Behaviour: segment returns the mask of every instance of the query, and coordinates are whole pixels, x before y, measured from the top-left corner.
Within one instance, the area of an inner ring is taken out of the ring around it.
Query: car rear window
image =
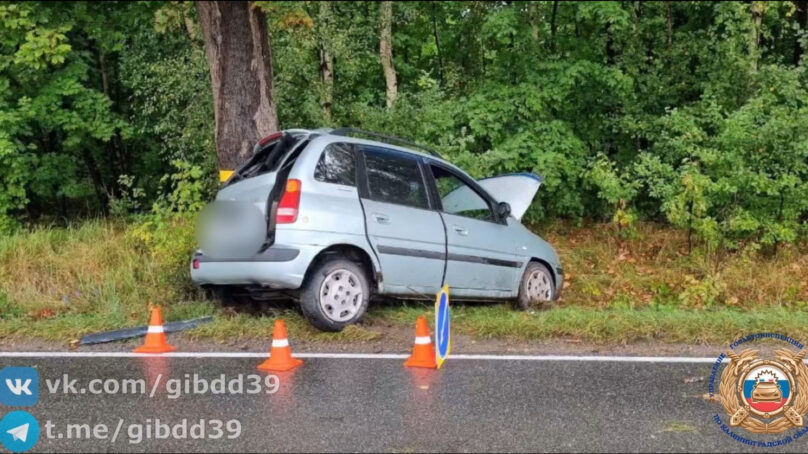
[[[290,152],[301,139],[300,137],[285,132],[282,138],[266,145],[255,153],[249,160],[235,171],[233,176],[228,181],[227,185],[232,184],[243,179],[251,178],[266,173],[276,171],[286,155]]]
[[[355,186],[355,166],[355,153],[352,145],[343,143],[334,143],[327,146],[321,155],[319,160],[315,168],[314,176],[316,180],[324,182],[349,186]]]
[[[368,181],[368,186],[370,198],[377,201],[428,209],[428,202],[425,187],[418,163],[414,160],[401,156],[370,152],[365,155],[366,170]]]

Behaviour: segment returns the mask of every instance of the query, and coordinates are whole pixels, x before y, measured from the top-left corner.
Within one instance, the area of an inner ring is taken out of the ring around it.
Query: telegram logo
[[[40,428],[38,422],[30,413],[23,411],[14,411],[6,415],[0,422],[0,442],[8,450],[14,452],[23,452],[29,450],[35,445],[39,438]]]

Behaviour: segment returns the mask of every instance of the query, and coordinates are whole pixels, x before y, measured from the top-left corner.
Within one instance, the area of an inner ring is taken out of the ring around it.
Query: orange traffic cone
[[[288,371],[302,364],[302,360],[292,357],[287,335],[287,331],[284,323],[282,319],[277,319],[273,329],[273,339],[270,351],[270,357],[258,366],[258,370],[277,371]]]
[[[412,354],[404,364],[407,367],[416,367],[436,369],[437,365],[434,351],[426,319],[422,316],[418,316],[416,326],[416,334],[414,346]]]
[[[151,314],[148,329],[145,340],[144,345],[135,349],[134,353],[162,353],[175,351],[176,347],[168,344],[163,327],[163,321],[160,306],[152,306],[150,302]]]

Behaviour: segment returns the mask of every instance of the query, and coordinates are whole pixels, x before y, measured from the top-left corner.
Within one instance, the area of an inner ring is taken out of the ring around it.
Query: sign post
[[[435,351],[437,367],[439,368],[449,355],[451,350],[450,322],[449,289],[448,285],[445,285],[437,295],[435,307],[435,312],[436,316],[435,323],[436,351]]]

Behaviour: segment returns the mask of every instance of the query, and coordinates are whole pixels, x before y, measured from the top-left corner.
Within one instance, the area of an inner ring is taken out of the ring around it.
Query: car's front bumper
[[[192,281],[199,285],[247,285],[256,284],[281,289],[296,289],[301,286],[308,266],[319,251],[320,247],[285,247],[280,245],[271,247],[249,259],[225,260],[208,257],[201,250],[194,253],[190,265],[190,272]]]

